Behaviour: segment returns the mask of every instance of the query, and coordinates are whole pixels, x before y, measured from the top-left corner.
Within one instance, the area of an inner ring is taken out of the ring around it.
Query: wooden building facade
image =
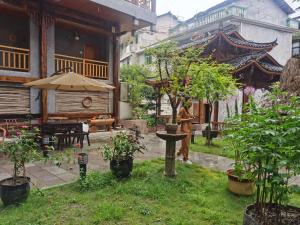
[[[42,117],[44,121],[50,116],[68,115],[73,118],[83,118],[105,113],[110,113],[117,119],[119,115],[119,39],[121,34],[155,24],[156,0],[75,0],[2,0],[0,6],[0,120],[7,118],[24,118],[28,115],[35,117]],[[75,72],[94,79],[99,79],[116,87],[114,91],[105,93],[77,92],[42,91],[34,89],[27,89],[22,84],[34,80],[47,77],[65,68],[71,68]],[[82,105],[82,100],[87,97],[91,97],[93,101],[92,107],[86,108]]]

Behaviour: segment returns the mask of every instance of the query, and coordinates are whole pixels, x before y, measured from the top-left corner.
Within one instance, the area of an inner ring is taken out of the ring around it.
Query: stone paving
[[[79,169],[77,163],[74,161],[68,164],[64,164],[60,167],[49,163],[38,162],[26,164],[26,171],[34,186],[41,188],[47,188],[72,182],[78,179]],[[101,156],[101,152],[97,151],[98,148],[109,140],[111,136],[115,135],[118,132],[103,132],[90,135],[91,142],[91,146],[85,149],[89,151],[89,158],[88,169],[91,170],[105,171],[109,170],[109,162],[105,162]],[[194,163],[206,168],[224,172],[229,168],[232,167],[233,160],[224,157],[201,153],[191,152],[190,155],[190,160]],[[149,150],[143,154],[139,154],[136,156],[136,160],[146,160],[164,157],[165,151],[165,142],[154,135],[156,134],[144,135],[144,142]],[[0,180],[11,176],[12,168],[11,164],[5,159],[0,159]],[[300,186],[300,177],[295,177],[291,182]],[[180,146],[180,142],[178,142],[178,147]],[[86,142],[84,146],[88,146]]]

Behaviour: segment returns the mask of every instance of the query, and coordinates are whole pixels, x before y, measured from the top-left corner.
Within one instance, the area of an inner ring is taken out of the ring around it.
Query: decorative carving
[[[85,97],[82,101],[82,106],[85,108],[90,108],[92,105],[92,98],[90,97]]]

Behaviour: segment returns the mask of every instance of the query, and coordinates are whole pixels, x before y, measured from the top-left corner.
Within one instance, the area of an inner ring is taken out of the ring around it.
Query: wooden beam
[[[47,115],[50,117],[68,117],[69,119],[86,118],[90,118],[101,115],[112,115],[109,113],[105,113],[89,112],[65,112],[63,113],[52,113]]]
[[[111,32],[111,27],[115,25],[112,22],[104,20],[103,19],[92,16],[75,11],[74,10],[59,6],[55,6],[51,5],[53,9],[54,14],[57,19],[63,19],[63,20],[75,22],[75,23],[94,27],[95,28],[100,29],[109,33]]]
[[[98,33],[102,34],[106,36],[112,36],[113,34],[102,28],[101,28],[94,26],[84,24],[72,21],[65,19],[60,18],[56,18],[56,22],[59,24],[65,25],[73,27],[75,27],[81,30],[90,32],[94,33]]]
[[[26,83],[37,80],[37,78],[26,77],[10,76],[4,76],[0,75],[0,82],[5,82],[20,83]]]

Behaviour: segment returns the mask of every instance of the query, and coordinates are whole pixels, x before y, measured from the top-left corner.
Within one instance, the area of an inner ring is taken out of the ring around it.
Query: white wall
[[[278,44],[270,53],[280,64],[285,65],[288,59],[291,57],[292,53],[292,33],[285,32],[273,29],[245,23],[242,23],[241,26],[240,30],[241,34],[245,39],[254,41],[259,42],[270,42],[275,40],[276,38]]]
[[[121,102],[121,101],[119,102],[120,106],[119,104],[120,108],[120,118],[121,120],[130,119],[132,118],[132,109],[129,103],[125,102]]]
[[[287,26],[287,23],[288,15],[281,9],[279,7],[273,0],[240,0],[233,4],[243,7],[247,9],[246,14],[246,18],[247,18],[267,23],[270,23],[283,26]]]

